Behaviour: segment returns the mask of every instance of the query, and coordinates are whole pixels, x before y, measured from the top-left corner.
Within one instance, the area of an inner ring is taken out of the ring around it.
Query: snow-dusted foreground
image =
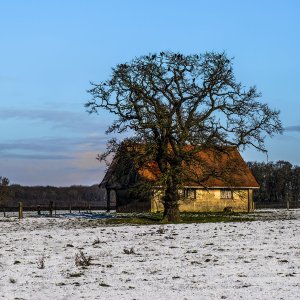
[[[300,299],[300,210],[292,212],[297,219],[260,221],[237,223],[223,223],[189,224],[157,226],[103,226],[98,221],[45,218],[29,218],[19,221],[13,218],[0,218],[0,299],[152,299]],[[87,256],[92,256],[91,265],[85,267],[75,266],[75,256],[80,250]]]

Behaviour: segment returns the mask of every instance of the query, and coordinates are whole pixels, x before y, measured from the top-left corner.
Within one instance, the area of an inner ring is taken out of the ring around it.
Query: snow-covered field
[[[135,226],[105,226],[98,220],[55,218],[26,218],[20,221],[15,218],[0,218],[0,299],[90,299],[251,299],[300,299],[300,210],[294,210],[284,215],[284,221],[278,212],[268,213],[275,220],[269,220],[238,223],[220,223]],[[90,265],[84,267],[75,265],[75,257],[81,250],[86,258],[92,257]]]

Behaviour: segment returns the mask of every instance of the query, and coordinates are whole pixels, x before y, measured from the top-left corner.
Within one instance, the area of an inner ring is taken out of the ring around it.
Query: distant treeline
[[[29,208],[34,208],[39,205],[44,207],[49,205],[50,201],[52,201],[56,208],[81,207],[82,209],[90,207],[104,207],[106,204],[97,185],[87,186],[54,187],[52,186],[24,186],[13,184],[8,187],[5,199],[5,201],[1,201],[0,206],[11,207],[18,207],[19,202],[23,202],[24,207]]]
[[[258,203],[264,203],[268,202],[279,203],[288,203],[294,206],[299,206],[300,194],[300,166],[294,166],[290,163],[286,161],[279,161],[275,162],[264,163],[256,162],[249,162],[248,165],[253,174],[260,185],[260,189],[254,192],[254,201]]]

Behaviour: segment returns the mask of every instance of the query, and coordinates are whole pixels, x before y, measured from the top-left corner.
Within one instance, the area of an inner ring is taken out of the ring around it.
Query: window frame
[[[189,199],[196,199],[196,189],[194,188],[184,188],[183,193],[184,198]]]

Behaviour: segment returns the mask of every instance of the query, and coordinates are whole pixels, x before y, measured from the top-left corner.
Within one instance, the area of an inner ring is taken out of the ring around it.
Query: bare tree
[[[113,68],[111,77],[107,80],[99,83],[93,83],[89,92],[93,98],[85,105],[90,112],[96,112],[100,109],[104,109],[117,116],[113,124],[108,128],[107,133],[122,133],[130,129],[133,137],[128,139],[127,143],[134,143],[143,144],[143,152],[139,149],[133,156],[142,163],[155,161],[160,171],[160,183],[164,188],[164,218],[168,221],[175,221],[180,219],[178,204],[179,196],[177,191],[182,181],[185,166],[193,163],[197,160],[200,165],[206,164],[204,160],[199,160],[198,152],[204,149],[213,149],[219,151],[223,151],[229,146],[244,148],[249,145],[261,151],[266,151],[264,140],[265,136],[271,136],[282,131],[282,126],[279,117],[279,111],[270,109],[267,104],[259,102],[261,94],[257,92],[256,87],[245,88],[234,77],[232,65],[232,60],[227,57],[225,53],[217,53],[211,52],[199,55],[186,55],[170,52],[163,52],[136,58],[128,63],[120,64]],[[103,159],[117,150],[120,143],[113,139],[108,142],[107,152],[98,159]],[[196,179],[200,184],[211,175],[206,172],[205,176]]]

